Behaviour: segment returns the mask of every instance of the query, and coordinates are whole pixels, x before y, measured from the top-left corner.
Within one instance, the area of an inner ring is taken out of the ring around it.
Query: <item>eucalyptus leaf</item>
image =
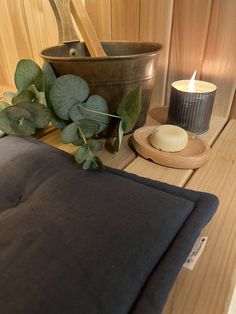
[[[0,130],[0,138],[4,136],[6,133],[4,131]]]
[[[0,112],[4,110],[6,108],[10,106],[9,104],[3,101],[0,101]]]
[[[54,112],[50,109],[49,109],[51,117],[51,122],[54,127],[59,129],[61,130],[65,128],[67,124],[66,123],[65,121],[57,117]]]
[[[104,169],[104,166],[100,158],[96,156],[92,156],[88,158],[87,158],[84,164],[83,165],[83,169],[87,170],[89,169],[93,169],[95,170]]]
[[[14,79],[16,87],[19,92],[23,90],[28,89],[33,83],[38,91],[43,91],[43,74],[41,68],[32,60],[27,59],[23,59],[18,62],[15,73]]]
[[[130,132],[134,127],[140,112],[141,106],[141,90],[140,86],[133,90],[123,99],[118,108],[117,113],[122,119],[123,121],[122,127],[125,134]]]
[[[44,63],[42,67],[43,76],[44,88],[45,93],[49,92],[54,83],[56,79],[56,76],[54,72],[52,67],[49,62],[44,62]]]
[[[90,140],[88,143],[88,145],[91,151],[94,152],[100,151],[103,147],[104,144],[103,141],[99,140]]]
[[[84,119],[80,120],[75,122],[78,127],[82,132],[86,139],[94,135],[98,134],[100,126],[99,123],[94,120]]]
[[[9,92],[5,92],[4,91],[3,96],[6,100],[11,101],[14,96],[15,98],[16,94],[15,92],[7,91]]]
[[[77,76],[68,74],[69,75],[64,75],[56,79],[50,91],[49,95],[50,101],[53,107],[55,112],[60,119],[69,120],[69,111],[73,105],[83,102],[88,98],[89,92],[89,87],[86,81]]]
[[[50,114],[48,108],[43,105],[39,103],[35,102],[22,102],[15,105],[19,108],[21,108],[25,110],[30,113],[30,118],[35,128],[43,128],[47,127],[50,121]]]
[[[73,122],[67,126],[62,130],[61,137],[62,142],[66,144],[71,143],[78,146],[82,145],[84,142],[82,138],[80,137],[77,123]]]
[[[78,164],[80,164],[85,161],[89,154],[89,151],[88,146],[81,146],[74,155],[75,159]]]
[[[109,123],[109,118],[106,114],[110,111],[107,104],[103,97],[96,95],[94,95],[89,97],[87,101],[84,103],[78,103],[71,107],[70,111],[69,112],[69,116],[73,121],[77,121],[83,119],[91,119],[96,121],[100,123],[99,133],[106,129]]]
[[[118,152],[120,148],[122,143],[122,139],[124,134],[123,127],[123,121],[122,119],[119,123],[118,129],[118,133],[116,139],[114,143],[114,149],[117,153]]]
[[[15,105],[22,102],[26,101],[30,101],[30,102],[34,100],[35,99],[35,95],[32,91],[28,90],[23,90],[14,97],[12,99],[12,104]]]
[[[11,122],[6,112],[6,110],[4,110],[0,112],[0,130],[5,133],[8,134],[13,135],[17,135],[15,131],[12,129]]]
[[[8,103],[1,101],[0,102],[0,112],[4,110],[5,109],[10,106]],[[0,138],[4,136],[6,133],[2,130],[0,128]]]
[[[0,129],[6,133],[10,135],[25,136],[30,136],[35,130],[35,126],[32,120],[31,121],[31,116],[29,112],[26,110],[15,105],[16,106],[11,106],[0,112]]]

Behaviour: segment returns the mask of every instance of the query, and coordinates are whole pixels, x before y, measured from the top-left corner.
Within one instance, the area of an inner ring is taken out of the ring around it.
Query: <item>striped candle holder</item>
[[[210,122],[216,90],[216,86],[214,84],[202,81],[196,80],[194,82],[194,91],[189,90],[189,86],[190,80],[180,80],[172,83],[171,92],[170,102],[168,114],[168,118],[167,123],[179,126],[186,130],[197,134],[201,134],[205,132],[209,129]]]

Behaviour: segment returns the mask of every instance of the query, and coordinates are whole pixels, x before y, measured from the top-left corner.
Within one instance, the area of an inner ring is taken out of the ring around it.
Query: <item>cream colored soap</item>
[[[188,136],[187,132],[183,129],[177,126],[171,125],[163,125],[154,129],[151,135],[150,140],[152,146],[157,149],[167,152],[175,152],[179,151],[183,149],[187,146],[188,140]]]

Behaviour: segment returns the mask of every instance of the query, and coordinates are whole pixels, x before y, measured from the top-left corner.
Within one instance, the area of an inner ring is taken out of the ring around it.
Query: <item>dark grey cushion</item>
[[[0,140],[0,304],[1,314],[79,314],[155,314],[160,313],[172,284],[201,230],[212,216],[218,204],[217,198],[209,194],[187,190],[143,178],[113,169],[100,172],[83,171],[73,161],[72,156],[31,138],[26,139],[7,136]]]

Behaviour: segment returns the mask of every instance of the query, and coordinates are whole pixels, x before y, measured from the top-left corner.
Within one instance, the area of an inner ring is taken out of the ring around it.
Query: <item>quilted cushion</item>
[[[78,313],[85,314],[155,314],[160,313],[172,284],[201,230],[212,216],[218,204],[217,198],[209,194],[187,190],[143,178],[110,168],[101,172],[81,170],[70,155],[51,147],[32,138],[20,138],[8,136],[0,139],[0,308],[2,314],[68,314]]]

